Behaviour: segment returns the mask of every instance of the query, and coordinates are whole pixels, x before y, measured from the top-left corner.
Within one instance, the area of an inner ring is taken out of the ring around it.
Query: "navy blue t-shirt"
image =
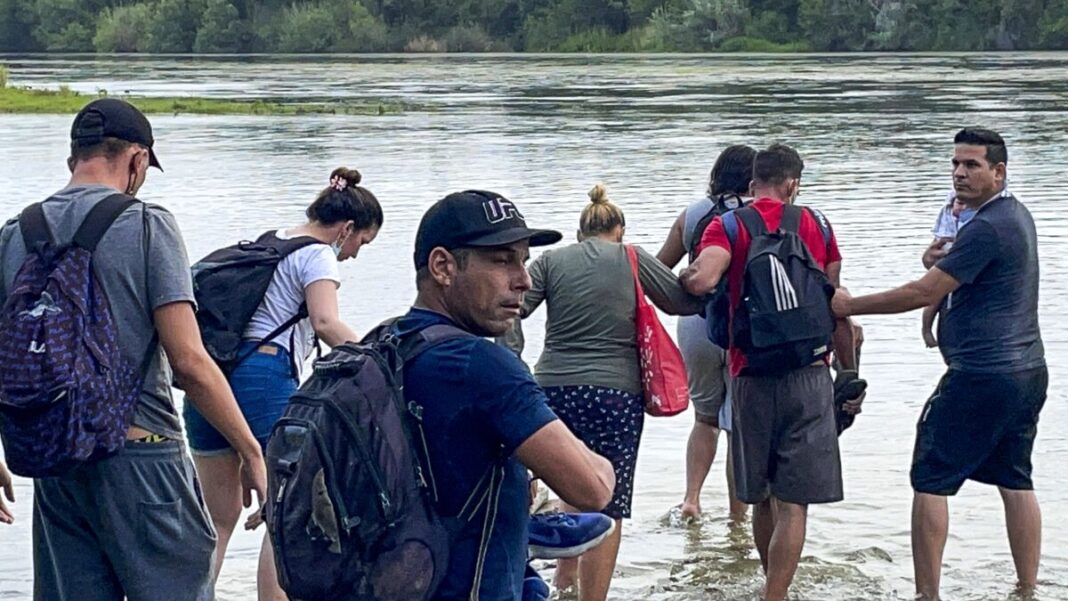
[[[969,222],[961,227],[950,251],[936,266],[961,283],[959,288],[944,300],[939,318],[938,337],[940,351],[951,369],[970,372],[1009,373],[1045,366],[1044,351],[1039,329],[1038,315],[1039,267],[1036,230],[1031,213],[1010,192],[1005,192],[983,205]]]
[[[445,341],[425,351],[405,368],[404,381],[406,398],[422,405],[432,473],[439,493],[438,512],[445,516],[456,516],[488,468],[502,457],[508,457],[494,524],[478,599],[489,601],[519,601],[527,557],[529,506],[527,470],[514,456],[514,450],[533,434],[557,418],[546,404],[546,397],[523,362],[510,351],[486,339],[473,336]],[[481,513],[465,526],[451,548],[449,569],[435,600],[468,600],[473,582],[485,515]],[[453,324],[445,315],[414,307],[396,326],[401,335],[437,324]]]

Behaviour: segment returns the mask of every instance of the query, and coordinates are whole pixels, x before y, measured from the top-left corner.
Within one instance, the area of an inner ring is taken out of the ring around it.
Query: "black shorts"
[[[911,474],[912,487],[918,492],[946,496],[955,494],[967,479],[1015,490],[1033,490],[1031,457],[1040,412],[1045,402],[1048,382],[1048,370],[1044,367],[1013,373],[975,373],[950,370],[943,376],[934,393],[925,405],[918,424]]]
[[[843,489],[837,431],[834,413],[833,384],[827,366],[812,366],[775,376],[740,376],[732,380],[733,427],[731,441],[738,498],[747,504],[761,503],[770,496],[789,503],[802,504],[828,503],[843,500]]]

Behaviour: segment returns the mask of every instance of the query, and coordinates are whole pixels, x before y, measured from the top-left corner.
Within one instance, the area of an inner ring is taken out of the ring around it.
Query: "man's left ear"
[[[138,171],[144,172],[148,170],[150,161],[148,149],[140,148],[135,159]]]

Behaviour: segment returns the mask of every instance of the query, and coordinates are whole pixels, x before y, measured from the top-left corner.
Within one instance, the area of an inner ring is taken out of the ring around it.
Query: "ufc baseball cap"
[[[493,247],[504,246],[523,240],[528,240],[531,247],[544,246],[554,244],[562,239],[562,233],[553,230],[528,228],[523,216],[513,202],[494,192],[477,190],[469,190],[450,194],[432,205],[423,216],[417,232],[414,257],[415,267],[419,269],[428,265],[430,253],[434,248],[441,247],[450,250],[467,247]]]

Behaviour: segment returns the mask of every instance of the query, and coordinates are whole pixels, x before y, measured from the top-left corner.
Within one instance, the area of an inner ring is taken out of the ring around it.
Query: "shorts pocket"
[[[140,502],[138,508],[138,538],[147,551],[166,553],[172,552],[175,546],[180,544],[182,532],[181,516],[182,506],[181,499],[170,502],[160,503]]]
[[[198,555],[211,552],[215,547],[216,539],[213,528],[204,511],[197,507],[191,511],[180,499],[172,502],[159,503],[141,502],[138,508],[139,513],[138,536],[143,549],[147,553],[192,559],[192,555]]]

